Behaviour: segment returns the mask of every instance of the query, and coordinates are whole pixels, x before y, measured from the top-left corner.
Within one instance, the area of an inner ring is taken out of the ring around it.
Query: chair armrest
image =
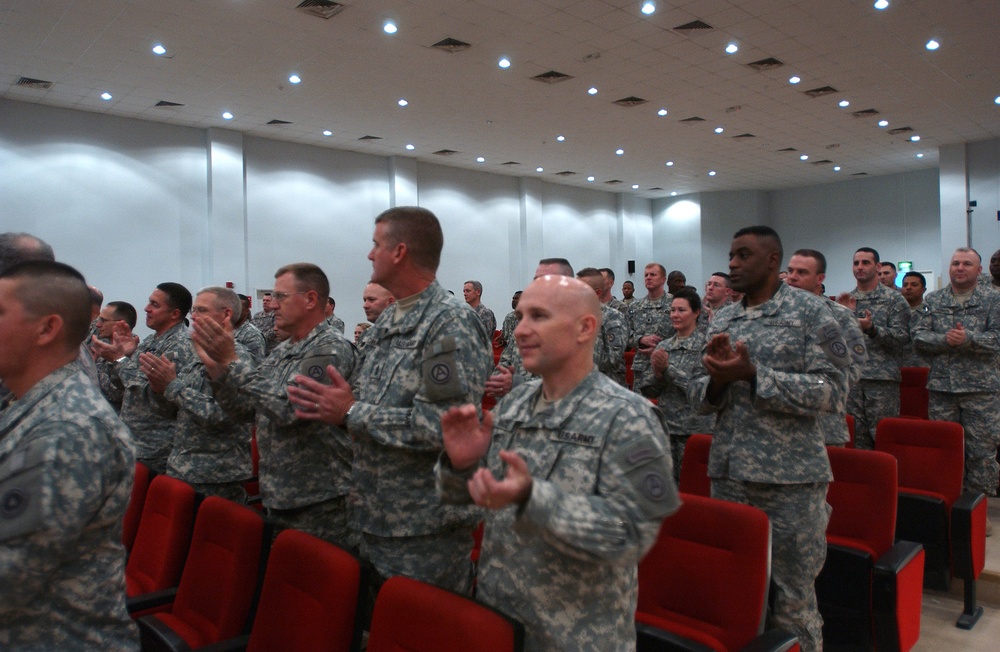
[[[952,505],[951,524],[952,570],[954,576],[969,581],[977,579],[985,566],[986,542],[985,532],[988,507],[984,493],[979,492],[965,492]]]
[[[925,556],[922,544],[906,541],[899,541],[877,561],[873,570],[872,593],[872,606],[876,647],[881,652],[907,652],[919,640],[923,589],[924,564]]]
[[[713,648],[681,637],[665,630],[646,624],[636,622],[637,642],[636,652],[714,652]]]
[[[191,652],[191,648],[173,629],[154,616],[146,616],[136,621],[139,627],[141,648],[142,652]]]
[[[789,631],[780,629],[771,629],[759,635],[748,644],[742,648],[740,652],[787,652],[793,648],[798,642],[798,638]]]
[[[898,574],[923,550],[923,546],[918,543],[907,541],[897,541],[894,546],[877,560],[874,567],[876,572],[883,572],[887,573]]]
[[[163,590],[131,597],[127,598],[126,602],[128,612],[132,614],[160,607],[165,607],[173,603],[175,599],[177,591],[177,587],[173,587]]]
[[[245,652],[249,643],[250,635],[246,634],[235,638],[222,641],[203,647],[199,648],[197,652]]]

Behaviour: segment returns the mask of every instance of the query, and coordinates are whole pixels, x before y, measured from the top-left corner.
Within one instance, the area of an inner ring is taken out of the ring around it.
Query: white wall
[[[1000,138],[989,141],[967,144],[969,183],[969,199],[978,202],[971,216],[971,243],[984,258],[984,265],[988,265],[989,256],[1000,247],[1000,185]]]

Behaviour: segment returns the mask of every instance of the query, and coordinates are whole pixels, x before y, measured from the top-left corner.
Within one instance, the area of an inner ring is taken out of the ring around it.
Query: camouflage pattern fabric
[[[916,334],[914,330],[917,322],[917,313],[923,307],[923,303],[915,309],[911,308],[910,327],[911,342],[902,350],[900,367],[930,367],[930,362],[927,356],[917,349],[915,341]]]
[[[234,332],[234,338],[237,343],[244,347],[256,364],[261,362],[266,354],[266,342],[264,336],[259,329],[248,320],[242,323]]]
[[[665,292],[659,300],[650,299],[648,295],[633,303],[628,309],[626,314],[629,333],[628,348],[638,348],[640,339],[647,335],[657,335],[664,339],[671,337],[675,333],[670,317],[670,313],[673,297],[670,293]],[[637,352],[632,365],[634,377],[638,378],[646,374],[650,365],[649,356]]]
[[[280,529],[295,529],[306,532],[349,551],[356,551],[357,538],[350,526],[350,519],[344,517],[350,513],[347,496],[338,496],[324,501],[292,509],[267,509],[267,516],[277,525],[275,537]]]
[[[144,339],[130,357],[114,365],[114,373],[125,389],[119,417],[132,431],[136,459],[144,463],[157,473],[165,473],[167,459],[172,448],[176,420],[171,416],[163,416],[154,405],[147,377],[139,368],[138,360],[140,353],[149,353],[159,356],[165,356],[176,364],[180,370],[190,364],[190,358],[195,355],[189,339],[189,332],[182,321],[159,336],[151,335]]]
[[[868,360],[866,339],[861,331],[857,318],[851,310],[833,301],[828,301],[828,305],[832,311],[839,325],[846,344],[851,357],[851,362],[846,369],[849,389],[853,389],[860,379],[862,369]],[[833,413],[824,413],[820,415],[821,424],[827,445],[844,445],[850,441],[850,431],[847,424],[846,414],[850,409]],[[898,415],[898,385],[896,385],[897,402],[896,413]]]
[[[930,392],[930,419],[945,419],[961,423],[965,427],[966,486],[991,496],[996,494],[998,481],[997,453],[998,439],[996,423],[1000,413],[997,397],[1000,393],[1000,293],[977,286],[964,304],[957,301],[951,287],[929,293],[917,315],[913,329],[915,346],[930,362],[928,385]],[[960,322],[967,333],[964,344],[953,347],[946,342],[946,333]]]
[[[345,322],[334,314],[331,314],[327,319],[327,321],[331,326],[334,330],[344,335],[346,327]]]
[[[3,512],[0,521],[0,650],[139,650],[139,635],[125,608],[125,552],[121,544],[122,518],[130,496],[134,467],[129,432],[100,393],[74,362],[54,371],[0,413],[0,500]]]
[[[511,310],[505,317],[501,329],[500,346],[505,347],[514,340],[513,332],[518,322],[515,311]]]
[[[353,480],[357,504],[354,510],[356,529],[364,534],[405,542],[407,538],[464,529],[469,533],[480,517],[469,507],[440,506],[434,487],[433,465],[443,448],[440,417],[450,407],[468,403],[479,404],[493,362],[482,321],[460,300],[450,295],[435,280],[419,295],[410,309],[396,320],[397,303],[389,306],[369,332],[374,332],[360,368],[352,382],[356,399],[346,424],[354,442]],[[415,579],[432,582],[441,572],[440,565],[451,566],[464,563],[462,558],[428,559],[424,568],[414,570]],[[389,569],[372,559],[379,573],[387,577]]]
[[[473,309],[483,323],[489,341],[491,342],[496,329],[496,319],[493,311],[487,308],[484,304],[480,303],[477,307]]]
[[[99,357],[94,360],[98,374],[98,384],[101,392],[116,412],[120,412],[124,396],[124,387],[114,370],[115,366],[115,362],[106,360],[103,358]]]
[[[600,332],[594,346],[594,362],[599,371],[621,385],[626,387],[626,371],[624,355],[628,331],[623,315],[617,310],[605,304],[601,306],[602,320]]]
[[[619,312],[623,315],[626,315],[629,309],[629,305],[613,296],[612,296],[607,303],[603,304],[602,303],[602,307],[606,306],[615,310]]]
[[[535,410],[541,391],[541,380],[525,383],[500,401],[495,411],[493,438],[485,463],[496,477],[502,477],[504,466],[498,455],[500,449],[515,451],[524,459],[534,480],[528,503],[488,512],[478,574],[477,599],[512,616],[525,624],[525,651],[634,650],[638,562],[654,542],[663,519],[678,509],[680,502],[672,476],[670,456],[665,452],[663,423],[650,403],[593,370],[568,396],[542,410]],[[466,481],[475,469],[460,473],[453,470],[443,454],[435,472],[443,501],[470,502]]]
[[[855,446],[860,449],[873,450],[878,422],[885,416],[899,416],[900,394],[899,383],[894,381],[862,380],[852,387],[848,396],[847,412],[855,417]]]
[[[265,358],[277,346],[278,342],[275,330],[275,315],[273,311],[269,312],[261,311],[251,317],[250,322],[261,332],[265,339]]]

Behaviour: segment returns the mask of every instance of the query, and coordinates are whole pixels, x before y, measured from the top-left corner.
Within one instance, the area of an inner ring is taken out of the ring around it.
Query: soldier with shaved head
[[[663,425],[650,403],[602,375],[594,366],[593,346],[600,332],[601,310],[595,290],[578,280],[561,276],[540,276],[523,292],[517,311],[520,319],[514,333],[526,369],[541,378],[517,385],[481,422],[473,404],[452,408],[441,417],[445,449],[436,468],[439,493],[446,502],[474,503],[487,511],[476,598],[519,619],[526,627],[525,650],[584,649],[634,649],[638,562],[655,540],[662,519],[679,507]]]

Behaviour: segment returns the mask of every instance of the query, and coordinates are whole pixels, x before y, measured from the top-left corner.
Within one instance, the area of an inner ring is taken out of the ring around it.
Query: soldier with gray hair
[[[496,328],[496,319],[494,313],[481,302],[483,287],[480,281],[471,280],[465,282],[463,288],[463,293],[465,301],[476,313],[482,321],[488,336],[491,342]]]
[[[0,403],[0,502],[0,648],[7,650],[53,650],[86,649],[120,651],[139,650],[139,634],[125,607],[125,555],[121,542],[121,523],[130,495],[134,465],[129,432],[100,393],[75,363],[90,323],[90,298],[83,277],[74,269],[56,262],[31,261],[11,266],[0,274],[0,376],[17,400]]]
[[[215,400],[211,382],[203,362],[196,356],[188,356],[187,366],[179,367],[166,356],[144,353],[139,356],[140,368],[149,380],[154,405],[161,414],[176,419],[173,443],[166,465],[167,475],[184,480],[202,494],[219,496],[241,504],[247,502],[243,485],[252,475],[249,426],[230,416]],[[192,323],[208,317],[232,330],[242,309],[239,297],[230,289],[214,286],[204,288],[197,294],[191,310]],[[237,342],[236,354],[244,360],[253,359],[249,352]]]
[[[655,541],[662,520],[679,507],[662,421],[650,403],[601,374],[595,367],[593,347],[600,330],[601,308],[595,291],[579,280],[560,276],[542,276],[525,289],[517,310],[522,317],[515,331],[526,369],[541,377],[517,387],[480,421],[475,404],[453,407],[441,417],[445,449],[436,466],[438,490],[444,501],[462,504],[473,503],[486,510],[486,525],[479,565],[477,599],[518,619],[525,625],[525,650],[634,650],[638,562]]]

